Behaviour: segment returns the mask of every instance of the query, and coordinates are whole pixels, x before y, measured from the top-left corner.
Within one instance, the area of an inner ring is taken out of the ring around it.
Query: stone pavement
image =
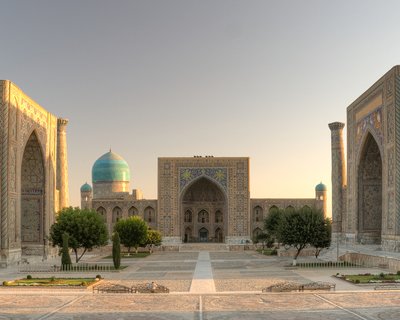
[[[211,265],[209,252],[205,251],[201,251],[199,254],[198,259],[192,281],[190,289],[190,293],[214,293],[216,292],[213,275]]]
[[[373,287],[359,287],[332,277],[337,271],[343,274],[367,272],[380,273],[381,269],[293,269],[284,267],[290,263],[290,259],[263,256],[253,252],[159,252],[143,259],[124,259],[122,264],[129,266],[121,272],[106,272],[102,274],[106,281],[123,284],[128,286],[154,281],[170,288],[171,294],[97,294],[91,290],[51,289],[0,288],[0,319],[157,319],[282,319],[350,319],[400,319],[400,291],[375,291]],[[273,293],[261,293],[262,288],[281,281],[294,281],[302,283],[313,281],[327,281],[336,283],[337,292]],[[0,280],[26,277],[26,274],[18,274],[14,268],[0,269]],[[74,277],[78,274],[57,273],[48,275]],[[101,263],[112,261],[103,259]],[[31,274],[42,276],[46,274]],[[205,279],[204,286],[200,284]]]

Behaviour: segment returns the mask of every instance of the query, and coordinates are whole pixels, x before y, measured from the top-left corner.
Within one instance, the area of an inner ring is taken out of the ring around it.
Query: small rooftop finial
[[[109,152],[113,151],[112,150],[110,146]]]

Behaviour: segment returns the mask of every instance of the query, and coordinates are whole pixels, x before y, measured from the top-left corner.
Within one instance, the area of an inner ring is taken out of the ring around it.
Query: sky
[[[346,120],[346,107],[400,60],[400,32],[400,1],[341,0],[335,1],[294,0],[264,1],[249,0],[235,1],[149,0],[145,1],[103,0],[34,0],[0,0],[0,25],[2,45],[0,51],[0,79],[11,80],[43,107],[57,116],[67,118],[69,175],[71,205],[80,206],[80,185],[90,182],[93,162],[111,148],[128,162],[131,172],[131,189],[141,188],[146,199],[157,199],[157,157],[205,155],[250,157],[250,189],[252,198],[314,198],[314,186],[322,181],[331,190],[330,122]]]

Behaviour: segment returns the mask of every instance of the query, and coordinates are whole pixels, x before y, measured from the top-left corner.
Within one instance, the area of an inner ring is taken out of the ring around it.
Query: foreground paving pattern
[[[21,288],[0,288],[0,319],[68,320],[105,319],[117,320],[132,319],[153,319],[157,320],[174,319],[182,320],[247,319],[264,319],[281,320],[302,319],[345,320],[400,319],[400,291],[377,292],[370,288],[353,286],[330,276],[338,272],[346,274],[352,273],[381,272],[377,269],[319,270],[294,270],[285,268],[287,261],[274,257],[266,257],[250,252],[221,252],[185,253],[170,252],[155,254],[145,259],[128,259],[122,263],[129,266],[121,272],[104,273],[107,282],[120,284],[130,287],[140,283],[154,281],[171,289],[170,294],[93,294],[92,290]],[[303,284],[312,281],[333,281],[337,283],[337,292],[275,293],[261,293],[261,289],[278,281],[295,281]],[[26,274],[17,274],[12,270],[0,270],[0,280],[26,277]],[[197,292],[194,285],[198,279],[205,279],[210,286],[199,287]]]
[[[389,292],[307,293],[239,294],[235,293],[229,294],[188,295],[176,294],[154,295],[110,294],[72,293],[66,294],[57,289],[52,297],[39,293],[23,293],[23,288],[17,296],[0,292],[0,319],[63,319],[67,320],[86,319],[213,319],[312,319],[340,319],[357,320],[385,319],[389,320],[400,319],[400,292]]]

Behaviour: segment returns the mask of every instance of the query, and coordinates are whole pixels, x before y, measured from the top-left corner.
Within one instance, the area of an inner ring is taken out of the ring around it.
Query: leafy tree
[[[121,259],[120,239],[118,232],[114,232],[112,239],[113,244],[112,249],[112,255],[114,267],[116,269],[120,269]]]
[[[70,255],[69,254],[69,249],[68,245],[69,241],[69,234],[64,232],[62,236],[62,249],[61,256],[62,254],[61,260],[61,264],[63,269],[66,267],[64,266],[70,265],[72,264]]]
[[[318,238],[321,231],[321,223],[324,224],[324,218],[322,212],[314,209],[306,208],[298,209],[286,211],[282,218],[279,229],[279,240],[282,244],[294,247],[297,251],[293,263],[295,264],[297,258],[303,249],[314,242]]]
[[[57,246],[62,247],[63,243],[62,236],[66,232],[69,236],[68,246],[74,251],[77,263],[83,256],[87,250],[106,245],[108,238],[107,228],[101,216],[97,212],[93,210],[68,207],[69,208],[64,208],[57,214],[56,221],[51,227],[50,232],[50,240],[53,246]],[[78,249],[84,249],[79,257],[78,255]]]
[[[264,223],[264,229],[267,234],[272,238],[272,241],[277,240],[275,239],[279,238],[280,225],[284,214],[284,210],[281,210],[276,208],[270,211],[269,215],[265,218]]]
[[[317,229],[314,237],[310,244],[315,247],[315,256],[317,259],[321,251],[325,248],[329,248],[331,244],[332,227],[332,223],[330,218],[325,218],[317,227]]]
[[[161,233],[159,231],[151,229],[149,229],[147,235],[146,246],[150,247],[149,248],[149,252],[152,253],[152,250],[154,246],[158,246],[161,245],[162,239]]]
[[[140,217],[136,216],[132,216],[125,219],[121,219],[116,223],[114,227],[114,231],[119,233],[121,243],[128,248],[128,254],[133,246],[137,254],[138,250],[138,246],[146,244],[148,229],[147,224]]]
[[[265,249],[265,247],[270,248],[273,246],[274,242],[274,240],[270,234],[263,232],[254,237],[253,241],[255,244],[260,243],[262,244],[262,251],[266,250]]]

